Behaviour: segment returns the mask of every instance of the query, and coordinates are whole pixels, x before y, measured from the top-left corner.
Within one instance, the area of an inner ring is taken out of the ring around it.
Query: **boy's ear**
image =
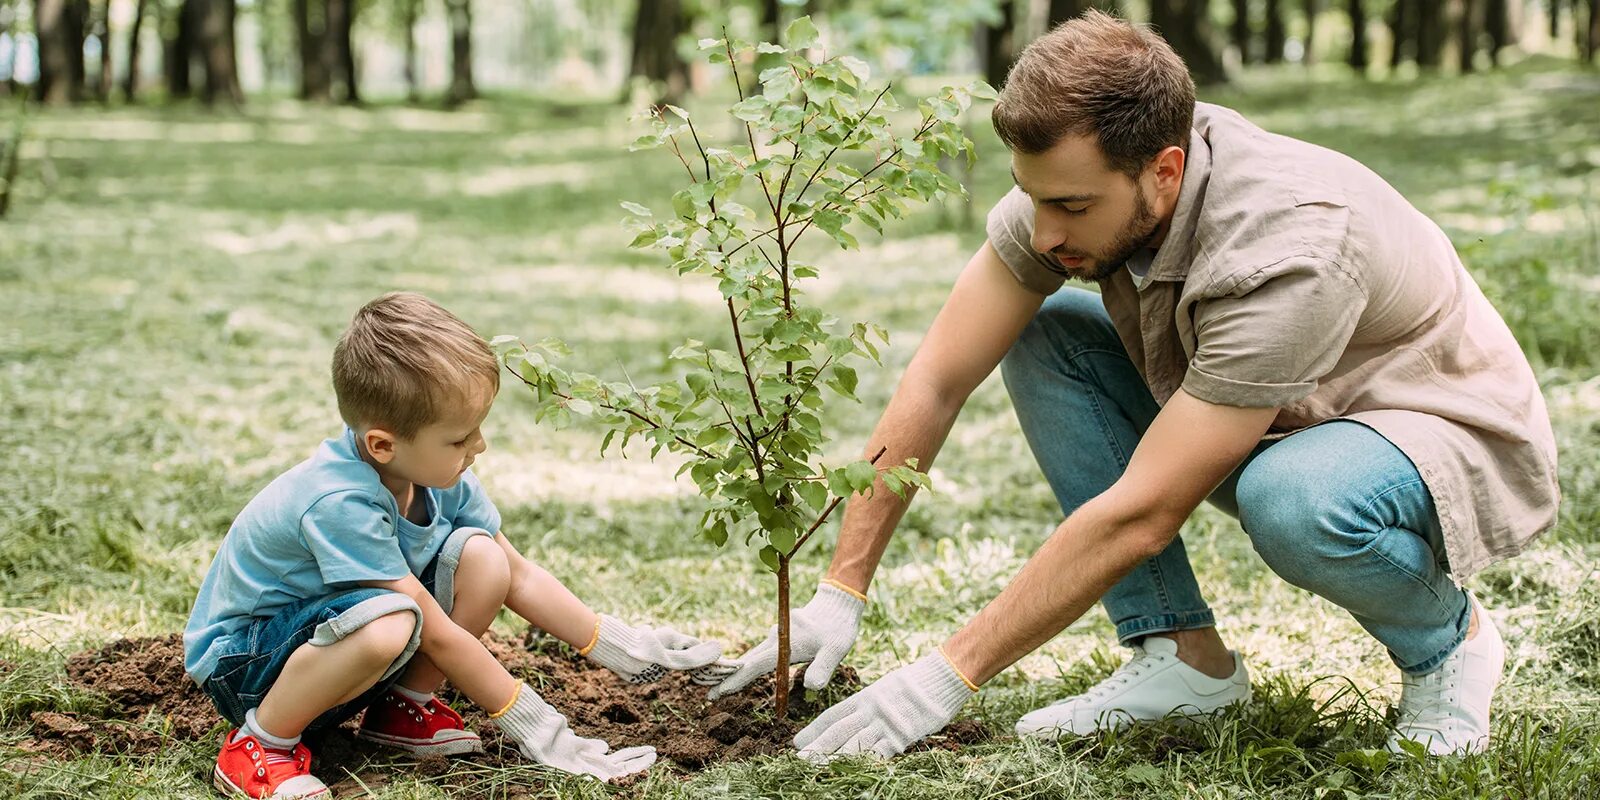
[[[381,464],[388,464],[395,456],[398,437],[388,431],[377,428],[367,430],[362,436],[362,442],[368,454],[376,461]]]

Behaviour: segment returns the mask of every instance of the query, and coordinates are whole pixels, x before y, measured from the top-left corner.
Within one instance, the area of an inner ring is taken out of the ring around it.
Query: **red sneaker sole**
[[[247,800],[260,800],[247,793],[231,781],[220,769],[214,767],[213,776],[213,784],[216,789],[225,795],[237,798],[247,798]],[[298,795],[292,800],[309,800],[313,798],[331,798],[331,791],[325,788],[315,793]]]
[[[481,740],[476,734],[466,733],[451,739],[439,740],[416,740],[359,730],[356,735],[357,738],[394,748],[419,756],[440,756],[461,755],[484,752]]]

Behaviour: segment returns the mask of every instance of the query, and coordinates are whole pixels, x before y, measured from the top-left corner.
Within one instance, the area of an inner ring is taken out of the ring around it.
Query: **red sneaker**
[[[300,742],[290,751],[264,747],[254,736],[244,736],[235,741],[236,730],[228,733],[214,769],[213,783],[218,790],[231,797],[248,798],[252,800],[302,800],[331,797],[328,787],[310,773],[311,756],[307,747]]]
[[[423,706],[393,690],[367,708],[357,737],[400,749],[416,755],[454,755],[482,752],[482,744],[478,735],[465,729],[462,717],[435,697]]]

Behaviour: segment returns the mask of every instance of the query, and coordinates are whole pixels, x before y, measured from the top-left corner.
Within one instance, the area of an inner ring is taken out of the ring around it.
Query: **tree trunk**
[[[20,155],[28,109],[25,103],[21,106],[10,141],[0,148],[0,219],[7,214],[16,184],[16,179],[19,171]]]
[[[164,40],[164,59],[169,98],[180,99],[189,97],[192,92],[192,59],[196,44],[198,29],[196,18],[198,0],[184,0],[175,10],[175,18],[167,25],[170,35]]]
[[[293,9],[300,65],[300,98],[304,100],[329,100],[329,78],[321,57],[326,19],[325,8],[320,1],[315,3],[310,0],[293,0]]]
[[[657,98],[657,103],[676,103],[687,90],[687,66],[677,55],[676,40],[688,22],[680,0],[641,0],[638,4],[632,38],[629,78],[643,78],[662,88]]]
[[[1473,72],[1475,68],[1474,60],[1479,47],[1479,41],[1482,25],[1483,0],[1459,0],[1455,7],[1458,15],[1456,20],[1457,26],[1458,64],[1459,72],[1465,74]]]
[[[0,0],[0,38],[10,38],[12,24],[16,14],[11,9],[11,0]],[[0,97],[6,97],[15,91],[15,52],[13,44],[13,49],[5,80],[0,81]]]
[[[136,0],[135,16],[127,36],[128,48],[127,70],[122,83],[122,91],[125,103],[133,103],[136,99],[139,80],[140,37],[149,0]]]
[[[72,99],[69,58],[63,28],[67,0],[34,0],[34,22],[38,53],[38,75],[35,89],[38,100],[43,103],[53,105],[65,104]]]
[[[1553,40],[1559,37],[1560,29],[1560,21],[1561,11],[1564,4],[1563,0],[1548,0],[1549,28],[1549,36]]]
[[[404,77],[407,87],[407,101],[414,104],[420,102],[420,90],[417,72],[417,52],[416,27],[421,11],[421,0],[402,0],[401,14],[404,30]]]
[[[445,0],[450,21],[452,48],[452,79],[446,97],[447,104],[453,106],[478,97],[474,81],[472,67],[471,0]],[[645,0],[641,0],[641,5],[653,5]],[[672,4],[676,6],[676,0],[672,0]]]
[[[220,100],[236,107],[242,104],[244,99],[238,79],[234,31],[236,12],[235,0],[193,0],[198,6],[198,43],[205,69],[205,82],[201,99],[208,105],[214,105]]]
[[[1233,45],[1237,49],[1241,64],[1247,64],[1252,62],[1251,43],[1252,34],[1250,16],[1250,0],[1232,0],[1233,16],[1230,27],[1230,32]]]
[[[789,665],[790,647],[790,603],[789,558],[780,554],[777,574],[778,592],[778,641],[777,664],[774,674],[775,686],[775,716],[780,720],[787,718],[791,670]]]
[[[1363,0],[1348,0],[1349,17],[1352,37],[1348,60],[1349,65],[1360,75],[1365,75],[1368,64],[1368,42],[1366,32],[1367,20]]]
[[[976,46],[978,59],[986,81],[996,88],[1001,87],[1014,58],[1013,39],[1015,24],[1015,0],[1001,0],[998,7],[1001,17],[997,24],[979,23],[976,29]]]
[[[1321,10],[1320,0],[1303,0],[1303,10],[1306,22],[1306,34],[1302,57],[1302,63],[1308,66],[1314,62],[1316,34],[1316,22]]]
[[[1489,41],[1488,51],[1491,67],[1500,66],[1501,51],[1512,42],[1509,14],[1509,5],[1507,0],[1487,0],[1485,11],[1484,28]]]
[[[100,0],[93,11],[92,24],[93,32],[100,45],[99,62],[95,83],[95,97],[102,104],[108,103],[114,81],[113,72],[112,52],[109,21],[111,0]]]
[[[1280,0],[1267,0],[1266,5],[1265,51],[1264,58],[1265,62],[1269,64],[1281,63],[1284,59],[1284,54],[1286,34],[1286,27]]]
[[[1151,4],[1151,22],[1184,61],[1197,84],[1219,84],[1227,81],[1226,73],[1213,45],[1207,12],[1209,3],[1205,0],[1171,0],[1167,2]]]
[[[1587,33],[1585,38],[1583,51],[1585,64],[1593,64],[1600,49],[1600,0],[1588,0],[1588,18]]]
[[[1443,46],[1447,33],[1444,14],[1444,2],[1440,0],[1425,0],[1414,5],[1417,11],[1416,39],[1417,43],[1416,58],[1419,67],[1431,71],[1437,70],[1442,64]]]
[[[1388,21],[1392,42],[1390,58],[1391,69],[1397,68],[1406,58],[1408,54],[1414,54],[1416,41],[1415,33],[1417,12],[1415,4],[1416,0],[1394,0]]]
[[[353,52],[352,35],[356,0],[325,0],[325,26],[321,40],[320,58],[323,72],[329,84],[329,96],[334,95],[333,87],[336,83],[340,87],[339,100],[344,103],[359,104],[358,77],[355,70]]]
[[[91,15],[89,0],[68,0],[64,9],[62,29],[66,37],[65,44],[71,76],[70,96],[74,102],[84,99],[90,90],[86,60],[85,46],[87,37],[90,31]]]

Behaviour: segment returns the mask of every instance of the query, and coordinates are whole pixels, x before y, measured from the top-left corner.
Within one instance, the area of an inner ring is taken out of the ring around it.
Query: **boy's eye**
[[[453,443],[454,446],[459,447],[465,446],[468,440],[467,439],[463,439]]]

